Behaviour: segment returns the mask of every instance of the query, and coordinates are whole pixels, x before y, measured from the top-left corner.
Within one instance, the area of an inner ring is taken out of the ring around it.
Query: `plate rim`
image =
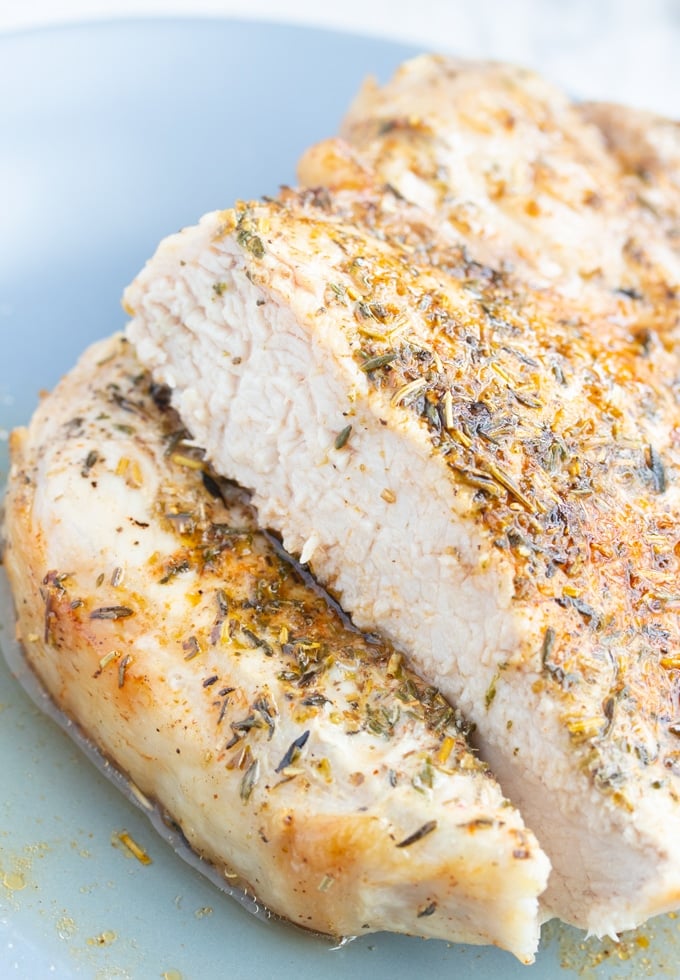
[[[404,40],[367,31],[355,30],[310,22],[306,20],[294,21],[268,15],[261,17],[238,16],[227,13],[221,16],[212,12],[203,14],[199,12],[160,14],[143,13],[136,17],[128,12],[120,15],[110,14],[100,17],[75,17],[71,20],[57,21],[0,30],[0,44],[52,34],[58,34],[90,29],[103,30],[115,27],[144,27],[180,25],[229,25],[247,28],[279,29],[283,31],[314,33],[340,37],[348,41],[370,42],[427,53],[453,55],[452,51],[444,46],[433,49]]]

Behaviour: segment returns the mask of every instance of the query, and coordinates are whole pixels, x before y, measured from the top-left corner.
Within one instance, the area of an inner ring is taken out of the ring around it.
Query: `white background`
[[[231,16],[315,24],[408,41],[423,48],[465,55],[500,58],[539,69],[578,96],[625,101],[680,118],[680,0],[282,0],[67,0],[0,0],[0,32],[78,21],[126,17],[175,15],[192,16]]]

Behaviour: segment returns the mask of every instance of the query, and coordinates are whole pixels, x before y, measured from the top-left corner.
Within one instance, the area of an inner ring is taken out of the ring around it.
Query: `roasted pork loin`
[[[604,286],[597,305],[568,295],[562,271],[559,287],[533,286],[525,262],[516,275],[474,257],[474,234],[461,239],[453,225],[404,200],[404,188],[388,189],[376,177],[330,194],[327,189],[283,193],[279,199],[206,215],[198,225],[166,240],[126,293],[130,336],[143,363],[172,390],[173,403],[218,470],[253,489],[261,521],[281,531],[284,543],[326,583],[362,628],[378,628],[475,723],[479,748],[554,863],[544,910],[599,934],[618,932],[680,903],[680,673],[678,611],[679,469],[677,386],[680,362],[656,331],[658,305],[648,314],[630,293]]]
[[[677,123],[623,107],[576,104],[551,83],[530,71],[510,65],[423,56],[405,63],[384,87],[368,79],[348,111],[338,138],[310,148],[300,161],[300,180],[307,186],[357,186],[367,180],[388,185],[454,231],[476,259],[539,286],[549,286],[594,310],[609,305],[609,296],[623,293],[636,300],[647,318],[653,313],[676,325],[680,316],[678,289],[680,282],[680,137]]]
[[[257,525],[247,498],[209,473],[200,451],[168,404],[166,392],[150,382],[126,341],[118,337],[96,344],[39,407],[29,427],[12,434],[4,562],[16,598],[19,634],[28,660],[55,702],[146,796],[158,802],[200,855],[226,873],[226,881],[240,881],[273,911],[304,927],[341,936],[386,929],[453,941],[497,944],[530,962],[538,941],[537,898],[547,881],[548,861],[487,769],[470,751],[460,713],[406,669],[390,644],[354,630],[321,591]]]

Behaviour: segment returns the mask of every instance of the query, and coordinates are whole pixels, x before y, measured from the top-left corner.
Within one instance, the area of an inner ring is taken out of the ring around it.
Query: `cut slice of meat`
[[[471,753],[459,713],[406,669],[392,647],[351,627],[308,576],[258,526],[244,494],[217,482],[168,403],[165,391],[151,385],[127,342],[118,337],[96,344],[41,405],[28,429],[14,432],[5,528],[7,543],[4,559],[18,609],[18,628],[28,660],[57,704],[145,795],[159,802],[198,853],[281,915],[302,926],[340,936],[385,929],[460,942],[497,944],[529,963],[538,942],[537,897],[547,883],[548,861],[484,765]]]
[[[511,270],[535,285],[551,285],[576,298],[585,291],[591,308],[601,305],[611,291],[625,290],[639,300],[670,302],[680,285],[680,240],[676,218],[674,236],[660,226],[655,208],[656,192],[649,182],[622,179],[620,163],[591,121],[594,117],[545,80],[530,71],[503,64],[423,56],[405,63],[385,86],[367,80],[348,112],[341,132],[344,139],[313,147],[302,158],[299,169],[303,185],[356,186],[358,170],[384,183],[452,227],[478,260]],[[657,120],[653,132],[670,149],[674,124]],[[675,318],[680,314],[676,295]],[[354,167],[347,161],[354,152]]]
[[[175,405],[218,469],[254,489],[261,521],[282,531],[284,542],[330,586],[360,626],[384,630],[427,678],[456,700],[475,723],[480,749],[550,855],[554,868],[546,898],[546,911],[599,934],[617,932],[680,903],[680,675],[677,578],[679,533],[677,359],[662,346],[648,323],[633,320],[628,296],[608,300],[611,316],[580,309],[559,291],[535,290],[477,261],[439,225],[392,194],[309,192],[205,216],[198,225],[166,240],[126,294],[130,338],[157,379],[171,386]]]

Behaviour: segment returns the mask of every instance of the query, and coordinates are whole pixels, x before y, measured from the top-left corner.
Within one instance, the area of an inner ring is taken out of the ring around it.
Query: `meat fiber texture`
[[[459,712],[407,670],[390,644],[352,629],[321,591],[258,526],[246,498],[208,473],[202,454],[134,356],[131,346],[119,336],[96,344],[41,404],[28,429],[14,432],[5,526],[7,544],[4,560],[18,609],[18,630],[29,662],[55,701],[117,768],[178,825],[195,852],[273,911],[299,925],[338,936],[387,930],[468,943],[494,943],[531,962],[538,940],[538,896],[547,882],[548,861],[484,765],[471,752]]]
[[[619,225],[586,221],[573,239],[561,243],[556,263],[537,272],[542,242],[530,254],[520,249],[513,225],[485,224],[466,232],[359,158],[342,146],[337,190],[285,191],[279,199],[208,214],[196,226],[166,240],[126,293],[130,338],[156,378],[168,384],[178,410],[217,468],[252,489],[261,520],[330,587],[360,627],[377,627],[475,723],[478,748],[547,851],[553,865],[544,911],[599,934],[615,933],[680,904],[680,732],[677,569],[678,515],[677,303],[672,281],[674,254],[668,218],[652,226],[663,266],[622,246]],[[560,111],[548,127],[545,91],[528,75],[522,121],[525,137],[550,131],[553,144],[564,143],[601,199],[615,199],[628,178],[601,134],[559,99]],[[614,258],[597,268],[577,265],[586,230],[596,226],[603,239],[597,251]],[[587,141],[599,154],[597,167],[574,139],[570,126],[586,126]],[[545,255],[557,257],[555,226],[544,221]],[[471,94],[499,69],[472,67]],[[495,131],[474,152],[496,159]]]

